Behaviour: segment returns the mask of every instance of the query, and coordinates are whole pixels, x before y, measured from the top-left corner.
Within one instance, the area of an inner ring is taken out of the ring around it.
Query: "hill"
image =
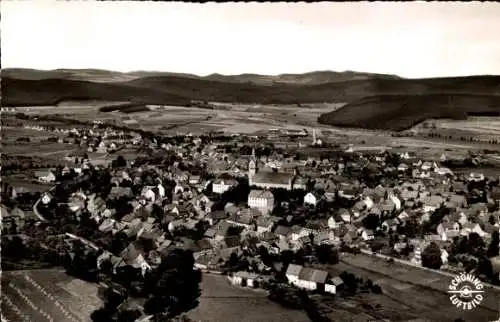
[[[35,80],[15,79],[3,77],[1,80],[2,96],[2,106],[24,106],[47,105],[55,105],[61,102],[70,100],[73,101],[128,101],[138,103],[184,105],[190,102],[180,96],[142,87],[127,86],[126,83],[100,83],[62,79],[47,79]]]
[[[257,85],[287,84],[308,85],[314,85],[335,82],[341,82],[355,80],[364,80],[376,78],[393,79],[400,79],[399,77],[391,75],[365,73],[350,71],[341,72],[327,71],[320,71],[301,74],[263,75],[253,74],[229,75],[213,74],[206,76],[200,76],[192,74],[149,71],[135,71],[126,73],[96,69],[59,69],[46,71],[30,69],[14,68],[1,70],[2,77],[30,80],[38,80],[52,78],[59,79],[78,80],[94,82],[111,82],[128,81],[140,78],[149,77],[177,77],[229,83],[251,83]]]
[[[465,119],[469,116],[500,116],[500,96],[483,94],[467,94],[463,93],[453,94],[432,93],[419,95],[382,95],[366,97],[351,103],[335,111],[321,115],[318,119],[319,123],[330,125],[371,129],[393,130],[397,131],[407,129],[418,123],[431,118]]]
[[[326,71],[318,71],[301,74],[291,74],[269,75],[250,74],[232,75],[227,76],[219,74],[214,74],[204,77],[204,79],[222,82],[243,83],[251,83],[259,85],[288,84],[303,85],[315,85],[329,83],[343,82],[357,80],[384,79],[401,79],[400,77],[391,75],[365,73],[350,71],[340,72]]]
[[[120,73],[102,70],[74,70],[62,69],[50,71],[42,71],[23,69],[2,69],[2,106],[54,105],[67,100],[84,101],[93,100],[127,102],[141,104],[177,105],[190,106],[192,101],[210,101],[238,103],[286,104],[331,102],[332,103],[349,103],[336,111],[321,115],[318,121],[328,125],[398,130],[407,128],[427,118],[446,117],[463,118],[472,113],[495,113],[499,110],[500,76],[479,76],[421,79],[403,79],[396,76],[353,72],[315,72],[303,74],[285,74],[276,76],[249,74],[227,76],[215,74],[204,77],[188,74],[149,72]]]

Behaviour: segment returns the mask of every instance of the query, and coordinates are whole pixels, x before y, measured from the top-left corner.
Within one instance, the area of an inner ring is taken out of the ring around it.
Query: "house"
[[[49,170],[50,171],[35,171],[35,177],[41,182],[48,183],[55,182],[56,178],[56,177],[53,172]]]
[[[311,229],[298,226],[293,226],[291,229],[291,239],[294,241],[296,241],[303,237],[307,237],[314,232]]]
[[[238,183],[236,180],[232,179],[218,179],[213,182],[212,187],[212,192],[214,193],[221,194],[236,186]]]
[[[407,164],[403,163],[401,163],[397,168],[398,171],[400,172],[404,172],[408,171],[409,167]]]
[[[432,212],[443,205],[444,201],[444,200],[441,196],[437,195],[430,195],[432,196],[427,196],[422,199],[423,207],[424,212]]]
[[[228,277],[231,282],[233,285],[237,285],[251,287],[256,287],[258,286],[257,279],[260,277],[257,274],[243,271],[238,271],[233,274],[233,275]]]
[[[278,225],[274,232],[275,236],[276,235],[281,239],[279,240],[283,240],[287,239],[291,231],[289,227],[285,226]]]
[[[139,244],[135,242],[131,242],[120,254],[120,256],[127,265],[140,269],[142,274],[143,275],[152,268],[146,261],[143,255],[143,251]]]
[[[146,186],[142,188],[141,196],[143,197],[147,200],[153,202],[155,202],[157,194],[156,193],[156,187],[152,186]]]
[[[388,199],[393,203],[396,210],[400,210],[401,208],[401,201],[398,197],[391,193],[390,195],[389,193],[389,197]]]
[[[337,276],[330,279],[328,279],[325,285],[325,291],[332,294],[336,294],[341,287],[342,287],[344,283],[342,279],[339,277]]]
[[[304,197],[304,204],[313,205],[311,206],[316,206],[317,202],[318,201],[316,196],[313,193],[309,192]]]
[[[268,190],[253,190],[249,192],[248,201],[248,207],[258,209],[261,213],[267,215],[273,211],[274,207],[274,197],[272,193]]]
[[[189,177],[189,184],[194,185],[198,184],[200,183],[200,179],[201,179],[199,175],[193,175]]]
[[[477,233],[480,237],[484,237],[489,234],[484,231],[483,230],[479,224],[477,223],[468,222],[462,226],[462,230],[461,228],[460,233],[462,235],[468,236],[471,233]]]
[[[252,214],[248,213],[239,213],[229,217],[226,221],[233,225],[238,226],[244,227],[244,228],[249,230],[253,228],[253,224],[254,220]]]
[[[470,173],[469,177],[468,178],[469,181],[473,181],[478,182],[483,181],[485,178],[483,174],[481,173]]]
[[[222,211],[217,211],[209,213],[205,218],[209,223],[212,226],[219,221],[227,218],[227,216],[225,212],[221,210]]]
[[[49,204],[52,200],[53,198],[51,194],[47,192],[45,192],[42,197],[41,200],[42,204],[46,204],[45,205]]]
[[[449,175],[447,176],[453,176],[453,172],[448,168],[444,167],[439,167],[434,170],[436,174],[443,176]]]
[[[396,231],[398,227],[399,223],[398,219],[394,218],[395,219],[391,219],[385,220],[382,224],[383,231],[384,230],[388,232],[389,230]]]
[[[338,226],[338,224],[335,219],[334,216],[330,216],[327,222],[328,227],[331,229],[336,229]]]
[[[117,199],[123,197],[132,197],[133,195],[132,191],[130,187],[112,187],[110,192],[108,196],[108,199]]]
[[[272,229],[274,225],[274,222],[270,218],[262,217],[258,219],[257,224],[257,232],[258,234],[262,234],[266,232],[270,232]]]
[[[439,235],[443,235],[442,234],[450,231],[454,231],[458,233],[460,230],[460,226],[458,222],[443,222],[439,224],[437,228],[437,232]]]
[[[426,161],[421,165],[421,169],[424,171],[428,171],[434,168],[435,164],[431,163],[433,162]]]
[[[233,226],[232,224],[225,220],[222,220],[213,227],[209,228],[205,233],[206,237],[214,239],[216,241],[222,241],[227,235],[228,230]]]
[[[300,273],[303,267],[300,265],[293,264],[289,264],[285,274],[287,279],[289,283],[294,284],[298,283]]]
[[[457,208],[462,208],[467,207],[467,201],[465,196],[453,193],[447,198],[447,201],[445,202],[445,206],[448,208],[452,209]]]
[[[300,288],[311,290],[324,289],[328,277],[328,273],[326,271],[302,267],[304,266],[294,264],[290,264],[287,269],[286,274],[285,274],[290,284],[292,284]]]
[[[352,218],[351,219],[351,215],[347,209],[340,209],[339,212],[341,219],[346,223],[350,223]]]
[[[362,239],[365,241],[374,239],[374,232],[371,230],[367,229],[363,229],[362,233],[361,234]]]

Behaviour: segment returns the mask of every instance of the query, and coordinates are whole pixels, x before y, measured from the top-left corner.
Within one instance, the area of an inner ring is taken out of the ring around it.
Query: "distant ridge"
[[[161,77],[170,76],[222,82],[241,83],[251,83],[257,85],[270,85],[278,83],[304,85],[314,85],[333,82],[341,82],[353,80],[362,80],[375,78],[392,79],[400,79],[400,77],[392,75],[365,73],[350,71],[341,72],[327,71],[319,71],[300,74],[263,75],[255,74],[225,75],[215,73],[207,76],[200,76],[192,74],[151,71],[133,71],[127,73],[97,69],[58,69],[45,71],[32,69],[13,68],[2,70],[1,75],[4,77],[29,80],[37,80],[51,78],[59,78],[73,80],[79,80],[93,82],[105,82],[128,81],[145,77]]]
[[[321,71],[302,74],[264,75],[253,74],[227,75],[213,74],[205,76],[177,73],[138,71],[124,73],[95,69],[78,70],[66,69],[43,71],[28,69],[5,69],[1,71],[2,106],[54,105],[67,100],[93,101],[114,101],[135,103],[190,106],[192,101],[210,101],[240,103],[287,104],[330,102],[340,102],[349,104],[333,112],[322,114],[318,121],[329,125],[391,130],[401,130],[427,118],[442,117],[464,118],[471,113],[485,113],[491,116],[500,111],[500,76],[480,76],[407,79],[392,75],[385,75],[347,71],[343,72]],[[448,104],[451,96],[453,104]]]

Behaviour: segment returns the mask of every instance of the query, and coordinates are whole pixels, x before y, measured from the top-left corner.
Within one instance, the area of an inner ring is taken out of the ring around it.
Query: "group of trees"
[[[149,315],[160,317],[165,321],[182,314],[197,306],[200,293],[201,272],[194,269],[194,259],[191,251],[180,249],[175,249],[163,257],[160,265],[143,276],[133,269],[123,269],[117,276],[113,276],[110,283],[112,286],[102,290],[101,295],[104,301],[104,306],[93,312],[91,317],[93,321],[133,321],[143,313]],[[144,307],[140,310],[127,308],[124,304],[129,296],[145,298]]]
[[[342,290],[343,294],[348,296],[356,294],[358,291],[365,292],[371,291],[376,294],[382,293],[381,287],[373,283],[374,282],[370,279],[363,280],[365,279],[356,276],[353,274],[345,271],[338,275],[344,282],[344,287]]]

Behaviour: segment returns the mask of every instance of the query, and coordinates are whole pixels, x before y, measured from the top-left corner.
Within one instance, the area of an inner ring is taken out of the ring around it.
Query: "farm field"
[[[26,156],[47,157],[58,158],[62,158],[68,153],[77,149],[78,147],[70,144],[60,143],[44,142],[42,145],[38,142],[19,142],[15,144],[3,144],[2,152],[6,154]]]
[[[84,321],[90,321],[90,315],[92,311],[100,307],[101,301],[97,295],[97,285],[92,284],[71,278],[62,271],[57,269],[42,269],[40,270],[18,271],[7,271],[2,273],[2,310],[9,321],[49,321],[49,315],[55,322]],[[78,293],[71,291],[77,289]]]
[[[303,322],[310,321],[306,314],[302,311],[290,310],[283,308],[277,304],[272,302],[267,299],[267,293],[262,291],[241,288],[231,285],[225,276],[208,274],[204,274],[201,286],[201,294],[199,306],[188,313],[189,317],[198,321],[209,322],[226,322],[239,321],[246,322],[269,321],[270,317],[276,322],[285,321]]]
[[[100,103],[93,106],[81,104],[75,105],[69,103],[51,107],[29,108],[29,113],[60,114],[74,117],[73,112],[78,109],[78,119],[90,121],[96,120],[107,121],[111,120],[119,124],[151,131],[151,130],[168,135],[191,133],[195,135],[212,131],[223,131],[227,133],[240,133],[251,134],[264,133],[271,128],[276,128],[318,130],[319,137],[325,142],[343,145],[347,143],[355,144],[353,149],[377,149],[385,147],[403,152],[408,151],[416,152],[417,156],[424,157],[439,158],[443,152],[452,157],[462,157],[466,155],[468,150],[485,149],[500,149],[498,145],[475,142],[466,142],[455,140],[434,139],[415,137],[392,137],[389,132],[352,128],[340,128],[322,125],[317,122],[317,117],[323,113],[337,109],[339,105],[325,104],[315,104],[311,106],[283,105],[230,104],[218,103],[216,110],[202,108],[175,106],[166,106],[150,111],[145,111],[126,114],[118,112],[98,112]],[[34,153],[29,145],[16,145],[15,147],[6,146],[5,153],[18,154]],[[55,145],[44,147],[47,151],[42,151],[41,157],[61,158],[60,149]],[[15,136],[23,135],[18,131]],[[64,153],[69,151],[64,149]]]
[[[381,286],[383,290],[383,295],[369,295],[371,300],[367,302],[373,306],[380,304],[382,309],[392,307],[398,303],[407,314],[429,319],[433,321],[452,321],[459,318],[469,321],[483,322],[498,319],[499,311],[500,291],[486,287],[482,306],[471,311],[464,311],[452,305],[446,292],[451,278],[443,275],[395,263],[389,264],[383,260],[361,254],[355,255],[345,254],[340,263],[331,268],[332,273],[337,274],[345,270],[359,276],[372,279],[373,282]]]
[[[500,138],[500,117],[470,117],[465,120],[438,119],[425,121],[415,126],[407,131],[411,132],[424,134],[425,133],[435,133],[441,135],[442,137],[446,137],[450,136],[457,139],[473,137],[482,140],[494,140]]]

